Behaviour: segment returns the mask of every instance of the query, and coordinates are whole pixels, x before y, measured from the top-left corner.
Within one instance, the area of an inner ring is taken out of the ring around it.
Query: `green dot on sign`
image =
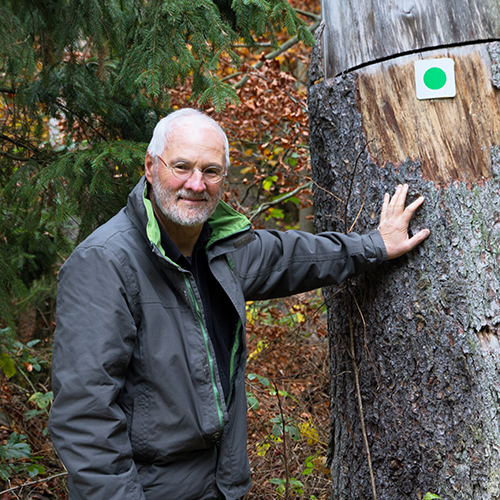
[[[423,79],[425,84],[429,89],[434,90],[438,90],[442,88],[446,84],[447,78],[446,74],[444,70],[438,67],[430,67],[425,73]]]

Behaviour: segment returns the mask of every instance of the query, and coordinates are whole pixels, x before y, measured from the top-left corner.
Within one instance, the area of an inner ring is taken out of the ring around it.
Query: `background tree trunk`
[[[317,231],[328,230],[366,232],[377,228],[384,192],[393,193],[397,183],[410,184],[409,202],[422,194],[427,200],[410,225],[410,233],[427,226],[432,234],[425,243],[406,256],[383,265],[379,270],[324,291],[328,300],[331,355],[331,398],[332,426],[330,448],[333,499],[365,500],[376,497],[383,500],[420,499],[429,491],[447,500],[491,500],[500,498],[500,417],[499,412],[500,314],[500,142],[500,98],[492,83],[495,71],[496,45],[480,44],[425,53],[425,57],[450,57],[456,61],[457,93],[456,99],[416,101],[412,68],[418,53],[371,64],[334,78],[324,79],[320,46],[312,55],[309,88],[310,140],[315,191],[315,219]]]

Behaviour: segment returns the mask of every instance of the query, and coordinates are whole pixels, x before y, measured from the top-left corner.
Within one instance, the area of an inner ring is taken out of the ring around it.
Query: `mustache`
[[[187,198],[196,200],[209,201],[210,197],[205,193],[197,193],[190,190],[184,189],[180,189],[176,194],[177,199],[182,198]]]

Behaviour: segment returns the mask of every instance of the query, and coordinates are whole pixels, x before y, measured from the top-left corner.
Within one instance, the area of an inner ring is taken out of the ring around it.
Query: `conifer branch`
[[[56,105],[75,116],[84,123],[99,136],[105,141],[107,141],[106,137],[97,129],[90,124],[87,119],[86,119],[80,115],[76,112],[69,108],[58,100],[56,99],[55,101]]]
[[[36,147],[35,150],[33,147],[26,143],[17,139],[12,138],[4,134],[0,134],[0,139],[2,139],[15,145],[15,146],[24,148],[32,152],[33,153],[37,152],[37,151]]]
[[[24,162],[28,162],[29,161],[34,159],[30,157],[24,157],[13,155],[7,152],[0,151],[0,155],[10,159],[14,161]]]

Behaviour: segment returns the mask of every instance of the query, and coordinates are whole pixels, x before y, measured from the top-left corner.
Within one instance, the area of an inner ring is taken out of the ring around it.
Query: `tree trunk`
[[[429,491],[446,500],[500,500],[500,341],[500,149],[500,97],[491,84],[492,70],[489,53],[495,54],[496,46],[481,45],[440,51],[437,57],[453,57],[457,68],[457,98],[438,101],[418,101],[410,84],[413,64],[418,54],[374,64],[330,79],[323,79],[320,46],[313,51],[309,87],[310,142],[315,193],[315,222],[317,232],[325,230],[366,232],[377,229],[383,195],[402,183],[410,184],[409,202],[422,194],[427,200],[410,224],[410,233],[428,227],[432,236],[410,254],[385,264],[376,271],[324,291],[329,307],[329,328],[331,351],[331,401],[332,423],[330,449],[333,500],[384,500],[421,499]]]

